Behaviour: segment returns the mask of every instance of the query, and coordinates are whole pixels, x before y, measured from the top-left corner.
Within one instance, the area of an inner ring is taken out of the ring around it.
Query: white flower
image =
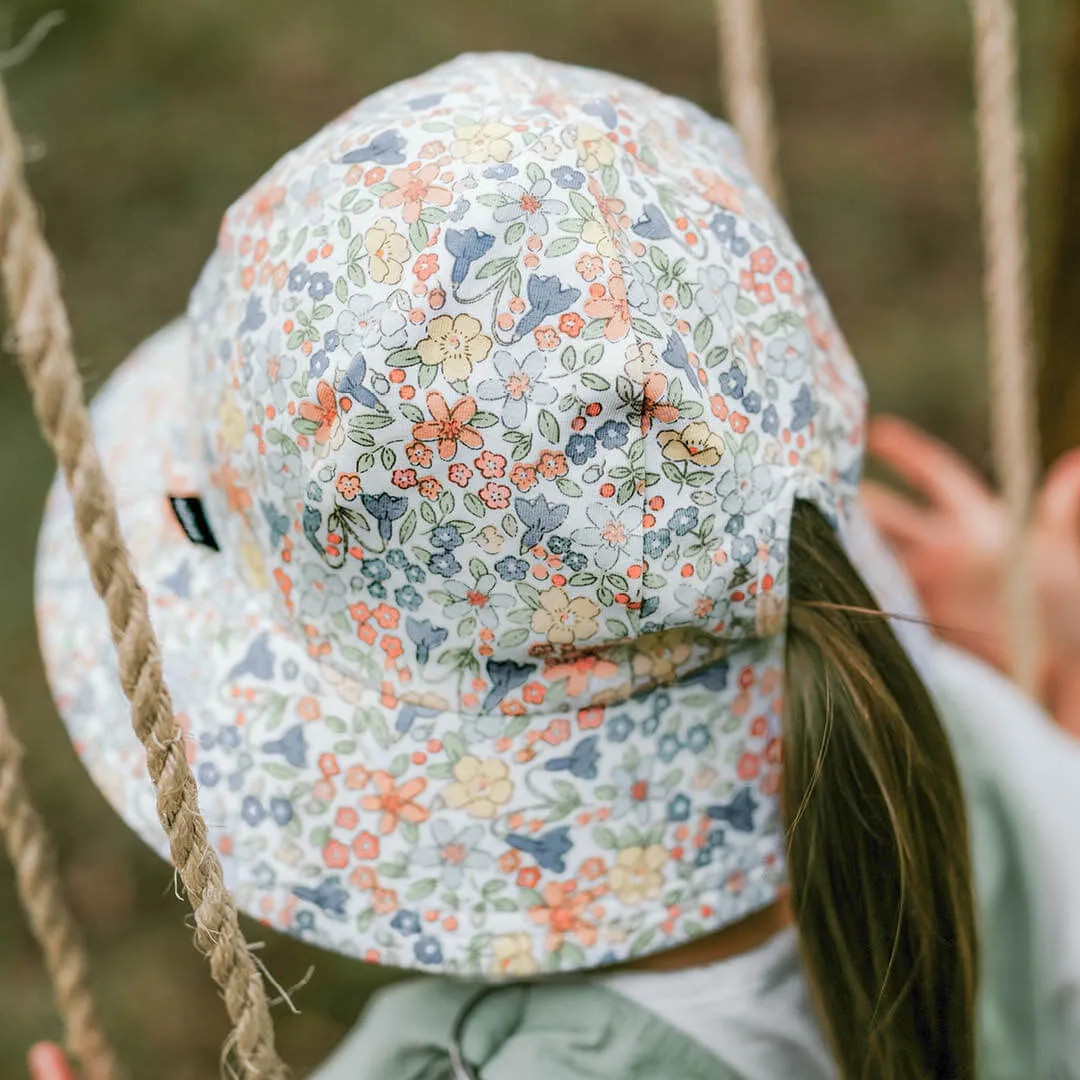
[[[551,405],[558,395],[554,387],[539,378],[547,368],[547,359],[541,351],[534,351],[523,357],[502,349],[494,355],[492,365],[498,377],[482,380],[477,387],[477,397],[486,400],[503,400],[502,421],[507,428],[519,428],[526,419],[530,399],[541,405]]]
[[[407,342],[407,319],[401,311],[385,302],[376,302],[367,294],[354,294],[349,301],[348,308],[339,314],[336,327],[345,348],[350,355],[369,349],[378,348],[389,352],[402,347]]]
[[[550,179],[541,176],[527,189],[513,182],[505,182],[499,185],[498,191],[507,201],[493,211],[493,219],[503,224],[524,218],[529,231],[539,236],[545,236],[549,229],[547,215],[566,214],[568,207],[562,200],[547,198],[552,186]]]
[[[721,501],[721,509],[729,515],[754,513],[762,509],[772,488],[772,474],[767,465],[754,462],[754,458],[746,451],[741,451],[735,455],[730,468],[717,482],[715,490]]]
[[[738,298],[738,287],[723,267],[711,264],[702,276],[701,287],[696,300],[700,309],[706,316],[717,316],[725,328],[731,329],[735,318],[735,305]]]
[[[802,326],[788,335],[774,340],[768,345],[766,367],[769,374],[789,382],[797,382],[802,378],[806,371],[812,349],[812,342],[808,330]]]
[[[600,569],[606,571],[615,567],[621,557],[628,557],[629,550],[640,546],[640,534],[642,518],[641,508],[630,505],[621,508],[604,503],[588,505],[584,511],[591,526],[576,530],[573,536],[575,544],[584,547],[595,548],[594,563]]]

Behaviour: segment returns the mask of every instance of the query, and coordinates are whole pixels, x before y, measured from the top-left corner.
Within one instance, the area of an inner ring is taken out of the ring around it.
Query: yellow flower
[[[452,155],[469,163],[478,164],[491,160],[502,163],[507,161],[512,152],[512,144],[507,137],[511,134],[511,128],[503,124],[495,122],[486,122],[481,124],[465,124],[457,127],[450,149]]]
[[[612,163],[614,159],[614,149],[613,145],[600,130],[588,123],[582,123],[577,126],[576,143],[580,164],[585,170],[595,170]]]
[[[638,846],[625,848],[619,852],[616,863],[609,873],[609,883],[612,890],[625,905],[636,905],[647,899],[656,899],[661,891],[664,880],[660,871],[668,859],[668,851],[658,843],[645,848]]]
[[[684,628],[674,628],[658,633],[644,636],[638,639],[632,665],[635,674],[662,683],[674,682],[680,667],[690,659],[693,653],[693,641]]]
[[[372,279],[379,283],[395,284],[400,281],[403,275],[403,268],[409,252],[408,243],[402,234],[397,232],[394,221],[387,217],[377,219],[374,225],[365,232],[365,248],[371,260],[369,272]]]
[[[481,546],[487,554],[497,554],[502,550],[505,540],[505,535],[501,532],[493,525],[488,525],[479,531],[482,538]]]
[[[464,808],[474,818],[493,818],[500,807],[510,799],[514,788],[513,782],[508,778],[509,769],[505,762],[498,758],[490,758],[483,761],[470,754],[458,760],[453,767],[454,781],[444,790],[443,797],[447,805],[454,809]]]
[[[615,234],[605,221],[590,217],[584,224],[581,235],[584,242],[595,246],[598,254],[610,258],[618,254],[618,249]]]
[[[656,438],[663,449],[663,456],[674,461],[688,461],[698,466],[716,466],[720,461],[725,449],[722,437],[711,430],[704,421],[693,421],[680,432],[669,430],[662,431]]]
[[[418,343],[417,347],[422,363],[434,366],[442,364],[445,377],[451,381],[468,378],[475,364],[485,359],[492,347],[492,339],[481,332],[482,326],[479,320],[470,315],[461,314],[455,317],[443,315],[432,320],[428,327],[428,336]]]
[[[500,976],[524,977],[536,974],[540,967],[533,955],[531,938],[526,932],[517,932],[496,937],[493,941],[493,949],[494,955],[492,969],[493,973]]]
[[[233,398],[229,397],[223,399],[218,411],[219,431],[222,444],[230,451],[235,451],[240,448],[246,429],[246,424],[243,414]]]
[[[532,613],[531,626],[536,633],[545,633],[550,643],[567,644],[593,636],[598,630],[597,616],[601,610],[596,603],[585,597],[575,597],[572,601],[562,587],[552,587],[540,595],[540,606]]]
[[[257,589],[266,589],[269,583],[261,549],[256,541],[249,536],[245,536],[240,545],[240,552],[249,585]]]

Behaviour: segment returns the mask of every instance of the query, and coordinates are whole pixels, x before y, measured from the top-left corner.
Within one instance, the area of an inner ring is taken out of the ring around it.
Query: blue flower
[[[384,542],[388,542],[392,534],[392,523],[404,515],[408,507],[408,499],[383,492],[377,495],[363,494],[361,498],[364,507],[378,522],[380,536]]]
[[[712,743],[712,736],[707,726],[699,724],[692,727],[688,730],[686,738],[686,746],[696,754],[704,752]]]
[[[218,732],[217,741],[219,745],[228,749],[234,749],[240,744],[240,735],[238,730],[233,727],[225,727]]]
[[[399,910],[391,920],[390,926],[403,936],[419,935],[421,928],[420,916],[415,912],[410,910]]]
[[[489,166],[482,174],[486,178],[505,181],[514,176],[519,172],[514,165],[507,163]]]
[[[741,533],[744,527],[745,521],[744,517],[742,513],[736,513],[728,519],[725,525],[724,530],[728,535],[737,536]]]
[[[399,608],[406,608],[407,610],[414,611],[421,606],[423,601],[421,596],[411,584],[407,584],[396,589],[394,595],[395,602]]]
[[[624,742],[632,734],[635,725],[628,715],[624,714],[619,714],[610,721],[607,726],[609,740],[618,743]]]
[[[317,301],[322,300],[333,291],[333,285],[327,273],[319,271],[311,275],[308,286],[308,293],[311,298]]]
[[[514,508],[521,523],[526,526],[521,538],[520,552],[527,551],[538,543],[545,534],[553,531],[563,524],[569,512],[569,504],[550,505],[543,494],[531,500],[519,496],[514,499]]]
[[[597,116],[610,129],[615,128],[618,122],[616,110],[610,101],[603,99],[599,99],[595,101],[587,103],[581,109],[587,114]]]
[[[408,101],[409,107],[415,111],[421,111],[433,108],[441,102],[444,95],[440,92],[425,95]]]
[[[458,285],[464,281],[473,262],[482,257],[494,245],[494,235],[479,232],[474,226],[464,230],[447,228],[444,234],[446,248],[455,259],[451,272],[451,282]]]
[[[428,935],[418,939],[414,947],[414,955],[419,962],[428,965],[434,965],[442,963],[443,957],[440,944],[435,937]]]
[[[796,432],[806,427],[817,411],[817,406],[811,396],[809,386],[804,383],[800,388],[793,403],[792,421],[790,425],[791,431]]]
[[[570,552],[571,548],[571,539],[558,535],[553,535],[548,538],[547,547],[552,554],[564,555]]]
[[[561,165],[554,168],[551,175],[557,185],[565,190],[578,190],[585,184],[585,174],[566,165]]]
[[[519,339],[530,333],[548,318],[568,310],[577,301],[581,294],[578,288],[563,286],[556,276],[540,276],[532,273],[527,280],[526,292],[531,308],[518,322],[514,336]]]
[[[532,856],[541,868],[558,873],[565,872],[564,856],[573,848],[573,841],[569,838],[569,826],[561,826],[541,835],[534,837],[511,833],[506,838],[507,843],[512,847]]]
[[[421,620],[408,616],[405,621],[407,634],[416,646],[417,661],[422,664],[426,664],[430,656],[431,649],[437,648],[445,641],[448,635],[448,630],[444,627],[437,627],[428,619]]]
[[[656,715],[652,715],[643,720],[642,725],[642,733],[649,736],[655,733],[659,726],[660,718]]]
[[[373,559],[364,559],[361,565],[361,574],[370,580],[379,581],[383,581],[387,579],[391,576],[391,571],[382,559],[375,558]]]
[[[283,671],[284,677],[288,680],[295,679],[299,672],[299,666],[295,660],[287,660],[283,666]]]
[[[244,316],[237,330],[237,335],[241,336],[248,332],[254,332],[262,326],[266,319],[266,313],[264,312],[261,296],[252,294],[246,304]]]
[[[699,513],[697,506],[690,507],[681,507],[675,510],[670,521],[670,528],[679,536],[685,535],[698,525]]]
[[[273,797],[270,801],[270,813],[275,822],[280,826],[284,827],[292,820],[294,812],[291,802],[287,799],[282,797]]]
[[[408,563],[408,557],[402,548],[395,548],[388,551],[385,557],[387,562],[396,569],[403,569]]]
[[[491,710],[512,690],[525,684],[537,669],[537,664],[524,664],[511,660],[504,661],[488,660],[486,670],[491,687],[486,696],[482,707],[485,712]]]
[[[307,747],[305,734],[303,729],[299,724],[288,730],[281,738],[265,743],[262,748],[265,753],[282,755],[289,764],[298,767],[306,766],[307,756]]]
[[[633,232],[646,239],[659,241],[669,238],[673,235],[669,224],[661,208],[654,204],[645,204],[643,215],[632,226]]]
[[[723,847],[725,842],[726,836],[723,829],[718,828],[710,830],[706,839],[706,843],[709,848],[713,850]]]
[[[454,205],[448,214],[449,220],[457,222],[463,219],[472,205],[469,199],[461,197]]]
[[[295,917],[294,924],[296,931],[301,934],[306,932],[310,932],[314,930],[314,914],[310,911],[305,910],[297,913]]]
[[[751,832],[753,828],[753,815],[757,805],[749,787],[742,787],[729,803],[711,806],[706,809],[707,816],[713,820],[726,822],[735,830],[743,832]]]
[[[198,781],[201,786],[210,787],[216,786],[220,780],[220,773],[216,766],[212,763],[204,763],[199,766],[198,773]]]
[[[364,383],[367,373],[367,365],[366,360],[362,353],[357,353],[353,357],[346,372],[342,377],[337,388],[338,392],[349,397],[368,408],[375,409],[384,409],[379,399]]]
[[[751,248],[749,242],[746,238],[736,236],[731,242],[731,248],[732,252],[736,257],[741,258],[746,256]]]
[[[309,358],[309,375],[316,378],[323,376],[329,365],[329,358],[325,349],[321,349],[311,354]]]
[[[241,816],[246,823],[253,827],[258,826],[268,814],[259,799],[252,795],[248,795],[242,800]]]
[[[721,373],[719,380],[719,385],[722,393],[737,400],[741,399],[745,391],[747,378],[741,368],[734,366]]]
[[[439,715],[440,710],[423,706],[411,704],[402,704],[395,723],[395,730],[403,734],[409,732],[417,718],[432,718]]]
[[[668,804],[667,809],[667,817],[669,821],[676,822],[681,822],[689,819],[691,811],[691,801],[687,795],[681,793],[674,796]]]
[[[308,483],[306,491],[306,498],[313,502],[321,502],[323,495],[323,489],[313,480]]]
[[[729,243],[736,236],[736,220],[733,214],[720,212],[715,216],[710,224],[709,228],[721,243]]]
[[[711,847],[703,846],[697,853],[694,859],[695,866],[700,869],[709,866],[713,860],[713,852]]]
[[[671,543],[671,533],[666,527],[645,532],[643,539],[643,550],[649,557],[659,557]]]
[[[288,276],[288,286],[291,291],[299,291],[304,287],[308,280],[309,276],[309,272],[306,266],[302,264],[298,264],[290,272]]]
[[[416,584],[423,583],[426,579],[426,571],[421,567],[415,564],[411,564],[405,568],[405,574],[407,581]]]
[[[587,558],[582,552],[570,552],[565,557],[565,561],[571,570],[578,571],[583,569],[587,563]]]
[[[400,164],[405,161],[404,150],[407,142],[400,132],[393,130],[388,130],[381,133],[364,146],[346,153],[341,160],[347,164],[373,162],[380,165]]]
[[[269,646],[268,634],[262,632],[250,644],[244,657],[228,672],[227,679],[231,681],[237,679],[241,676],[247,674],[260,679],[267,680],[273,678],[274,666],[274,656]]]
[[[461,569],[461,565],[451,552],[443,551],[437,551],[432,554],[429,564],[431,571],[444,578],[454,577]]]
[[[747,536],[741,536],[736,539],[732,546],[732,557],[739,564],[744,566],[749,564],[753,559],[757,551],[757,544],[753,537]]]
[[[340,343],[340,336],[337,330],[328,330],[323,337],[323,343],[327,352],[334,352]]]
[[[704,391],[696,369],[690,362],[686,347],[681,337],[676,331],[672,331],[661,355],[664,362],[671,367],[685,376],[689,385],[700,396],[704,396]]]
[[[368,593],[372,596],[378,599],[384,599],[388,596],[388,591],[383,583],[379,581],[373,581],[368,584]]]
[[[521,559],[513,556],[506,556],[494,563],[494,570],[505,580],[510,581],[523,580],[526,576],[528,569],[528,563]]]
[[[566,456],[576,465],[583,465],[596,454],[596,438],[591,434],[584,434],[576,433],[571,435],[566,444],[565,449]]]
[[[657,748],[657,754],[660,759],[666,763],[671,762],[677,755],[681,747],[678,737],[674,734],[669,732],[663,735],[659,741]]]
[[[607,420],[595,432],[596,437],[605,449],[613,449],[625,445],[628,439],[629,429],[627,424],[621,421]]]
[[[770,403],[765,409],[762,415],[761,426],[763,431],[767,434],[774,436],[778,434],[779,430],[779,415],[775,405]]]
[[[576,745],[570,755],[548,760],[545,764],[546,771],[554,772],[561,771],[568,771],[573,775],[581,779],[596,779],[598,775],[597,764],[599,756],[597,736],[590,736]]]
[[[752,414],[760,412],[762,405],[761,395],[756,391],[746,393],[742,400],[742,406],[745,412]]]
[[[326,879],[314,889],[304,886],[295,886],[292,893],[298,898],[315,905],[327,914],[335,918],[343,919],[346,913],[345,908],[349,893],[343,888],[336,877]]]
[[[449,550],[460,546],[464,541],[460,531],[454,526],[444,525],[436,528],[433,532],[431,538],[432,545],[438,548]]]

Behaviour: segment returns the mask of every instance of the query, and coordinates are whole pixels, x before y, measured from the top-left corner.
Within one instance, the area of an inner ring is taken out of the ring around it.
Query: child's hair
[[[977,943],[967,829],[961,784],[945,732],[929,693],[823,516],[807,503],[795,507],[790,554],[791,582],[785,718],[783,800],[787,828],[791,898],[811,991],[844,1080],[911,1080],[974,1077]]]

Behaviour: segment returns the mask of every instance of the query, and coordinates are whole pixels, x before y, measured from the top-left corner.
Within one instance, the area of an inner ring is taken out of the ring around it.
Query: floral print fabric
[[[614,75],[512,55],[469,55],[366,99],[286,157],[229,210],[185,318],[141,347],[95,402],[95,421],[151,607],[205,810],[240,905],[272,927],[381,963],[501,977],[598,966],[674,945],[746,915],[773,900],[784,873],[778,801],[788,525],[794,499],[809,498],[842,523],[859,478],[863,385],[802,254],[750,175],[731,130],[694,106]],[[59,483],[50,499],[37,568],[43,648],[60,709],[88,768],[127,821],[165,853],[139,746],[130,732],[105,618],[73,541],[70,504]],[[171,515],[167,494],[199,494],[221,551],[190,544]]]

